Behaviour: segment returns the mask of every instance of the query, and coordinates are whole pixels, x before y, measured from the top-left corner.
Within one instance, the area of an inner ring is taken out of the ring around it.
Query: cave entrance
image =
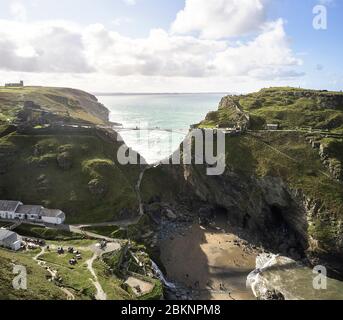
[[[226,226],[227,228],[228,220],[228,210],[225,208],[220,206],[216,206],[214,209],[214,218],[217,225],[224,229]]]
[[[275,226],[279,227],[287,225],[286,221],[285,221],[282,208],[281,208],[278,206],[274,205],[270,207],[272,222]]]

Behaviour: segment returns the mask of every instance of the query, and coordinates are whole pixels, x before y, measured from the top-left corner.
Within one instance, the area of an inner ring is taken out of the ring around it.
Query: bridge
[[[158,131],[163,132],[176,133],[182,135],[186,135],[189,131],[189,129],[172,129],[156,127],[142,127],[144,128],[136,127],[113,127],[114,130],[118,132],[129,131]]]

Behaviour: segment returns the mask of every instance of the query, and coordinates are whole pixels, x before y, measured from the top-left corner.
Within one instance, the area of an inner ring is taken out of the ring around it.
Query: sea
[[[221,98],[227,94],[224,93],[203,93],[199,94],[129,94],[97,95],[99,102],[103,103],[110,111],[110,121],[121,124],[122,128],[117,128],[122,138],[128,146],[142,155],[149,164],[156,163],[170,156],[179,146],[189,131],[190,126],[203,120],[208,112],[217,110]]]

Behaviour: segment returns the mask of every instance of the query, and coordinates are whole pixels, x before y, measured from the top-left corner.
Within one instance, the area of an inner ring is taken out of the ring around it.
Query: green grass
[[[78,90],[63,88],[39,87],[7,88],[0,86],[0,122],[13,121],[16,117],[17,112],[23,108],[23,101],[33,101],[35,104],[40,106],[42,110],[52,113],[61,118],[70,119],[87,122],[95,124],[104,124],[107,120],[108,114],[108,110],[97,102],[93,96],[85,92]]]
[[[34,261],[32,259],[32,253],[26,253],[20,252],[14,253],[10,251],[0,248],[0,299],[11,300],[62,300],[66,298],[65,294],[54,284],[48,281],[47,280],[48,272],[41,267]],[[12,281],[15,275],[13,273],[13,264],[25,266],[27,273],[27,290],[13,290]]]
[[[227,99],[231,99],[246,112],[250,115],[251,119],[250,126],[251,129],[263,129],[267,123],[275,123],[280,125],[284,129],[295,129],[305,127],[310,127],[314,129],[329,130],[338,133],[343,133],[343,96],[342,92],[331,92],[310,90],[286,87],[284,88],[275,88],[263,89],[258,92],[245,95],[230,96],[223,99],[224,104]],[[199,124],[199,128],[215,127],[217,124],[221,127],[233,127],[237,122],[239,115],[235,109],[225,107],[221,104],[218,111],[208,113],[205,120]]]
[[[334,244],[339,231],[339,221],[343,221],[343,190],[342,185],[331,178],[327,169],[321,162],[318,155],[318,151],[312,149],[301,134],[295,133],[259,133],[261,134],[247,135],[239,137],[228,138],[226,146],[227,158],[227,164],[229,167],[242,175],[262,177],[267,176],[281,177],[293,190],[302,190],[307,197],[314,199],[321,203],[321,209],[322,213],[321,222],[314,225],[309,230],[310,234],[316,239],[320,240],[323,247],[328,248]]]
[[[32,136],[12,134],[0,139],[0,150],[4,151],[0,156],[0,162],[7,167],[0,181],[0,198],[19,200],[27,204],[41,204],[50,208],[59,208],[65,212],[69,223],[85,223],[107,221],[113,220],[124,207],[136,211],[138,205],[135,190],[135,185],[138,179],[139,170],[138,166],[122,166],[118,164],[116,158],[117,144],[106,142],[94,135],[70,136],[57,135],[51,136]],[[87,183],[94,179],[99,179],[105,186],[105,193],[99,196],[91,193]],[[70,170],[64,170],[58,166],[57,157],[64,152],[68,152],[72,164]]]
[[[108,265],[102,261],[98,259],[93,264],[94,270],[95,268],[100,283],[103,289],[106,293],[109,300],[133,300],[134,298],[132,295],[121,287],[123,285],[124,281],[114,276],[109,269]]]
[[[236,98],[240,105],[252,116],[258,117],[264,120],[264,123],[278,123],[283,129],[291,129],[305,127],[311,127],[315,129],[320,129],[339,130],[343,128],[343,94],[340,92],[328,92],[291,88],[271,88],[269,89],[264,89],[259,92],[237,97]]]
[[[74,258],[73,254],[66,253],[62,255],[58,255],[56,251],[53,251],[46,253],[40,257],[40,260],[44,261],[55,270],[57,271],[59,276],[62,277],[62,281],[61,285],[66,288],[72,290],[73,294],[77,296],[78,299],[94,299],[96,291],[95,287],[91,281],[92,276],[90,272],[87,268],[86,261],[92,257],[93,253],[89,250],[83,250],[79,249],[83,259],[78,261],[78,262],[74,267],[69,264],[70,259]]]
[[[326,153],[330,158],[334,158],[341,162],[343,161],[343,139],[326,138],[321,140],[321,142],[325,149]]]
[[[21,225],[15,229],[15,233],[16,232],[22,236],[42,239],[49,240],[63,241],[72,240],[76,240],[83,239],[82,235],[77,234],[62,230],[51,229],[47,228],[30,225],[26,224]]]
[[[114,294],[116,298],[122,289],[125,277],[120,269],[120,262],[124,262],[128,263],[128,269],[130,274],[142,280],[153,284],[153,289],[148,293],[137,298],[134,293],[129,290],[124,292],[133,300],[160,300],[163,295],[163,287],[160,281],[138,273],[142,271],[132,259],[123,260],[129,258],[123,256],[124,252],[124,246],[122,249],[115,252],[104,254],[102,258],[103,261],[97,261],[96,265],[98,273],[102,278],[105,288],[117,286],[117,289],[110,293],[110,296]],[[142,255],[138,253],[147,251],[144,246],[131,243],[132,247],[131,250],[134,250],[139,257],[140,261],[149,266],[150,260],[149,256],[145,254]],[[118,292],[118,286],[120,287]]]
[[[92,227],[84,228],[84,230],[89,232],[94,233],[108,237],[115,239],[125,239],[127,234],[127,231],[118,227],[114,226],[106,226],[104,227]]]

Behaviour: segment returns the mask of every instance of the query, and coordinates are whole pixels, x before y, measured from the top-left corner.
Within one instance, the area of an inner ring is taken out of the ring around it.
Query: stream
[[[167,289],[171,290],[175,290],[177,289],[176,285],[168,281],[167,280],[164,275],[162,271],[159,268],[155,262],[151,260],[152,268],[155,274],[161,281],[166,288]]]
[[[140,172],[138,180],[136,186],[136,191],[139,207],[139,215],[142,216],[144,215],[144,208],[142,200],[140,191],[141,183],[143,179],[145,172],[150,168],[152,167],[148,166],[147,166]]]

